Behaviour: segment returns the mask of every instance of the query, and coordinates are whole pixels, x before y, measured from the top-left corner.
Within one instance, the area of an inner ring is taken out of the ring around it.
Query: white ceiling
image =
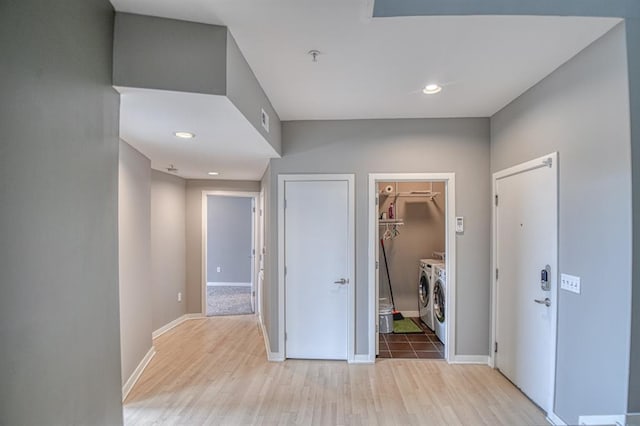
[[[262,176],[270,158],[280,157],[275,151],[232,103],[226,97],[200,94],[116,87],[121,94],[120,117],[120,137],[151,159],[153,169],[166,171],[171,163],[178,169],[177,175],[188,179],[210,179],[206,172],[213,171],[221,172],[217,179],[236,180],[259,180]],[[187,131],[195,133],[195,139],[180,139],[174,136],[175,131]]]
[[[373,0],[111,0],[116,10],[228,26],[270,100],[282,120],[435,117],[490,117],[618,23],[619,19],[599,18],[499,16],[371,18]],[[182,177],[207,179],[206,171],[220,171],[219,179],[259,180],[270,159],[279,156],[226,97],[147,90],[117,88],[121,91],[121,137],[150,158],[154,169],[164,170],[173,163]],[[445,86],[440,94],[429,96],[422,94],[421,88],[433,81]],[[176,130],[188,130],[198,134],[195,140],[179,140],[172,135]],[[316,64],[307,53],[312,48],[322,52]]]
[[[371,18],[372,0],[111,0],[117,10],[228,26],[282,120],[423,117],[487,117],[492,115],[618,23],[620,19],[608,18],[537,17],[492,16]],[[445,89],[436,96],[424,96],[420,89],[429,82],[439,82]],[[305,53],[314,48],[322,52],[316,63]]]

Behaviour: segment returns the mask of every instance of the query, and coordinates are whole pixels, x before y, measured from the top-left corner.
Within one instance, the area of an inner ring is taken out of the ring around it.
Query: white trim
[[[257,252],[257,269],[256,284],[257,288],[255,288],[256,296],[256,311],[260,318],[262,318],[263,308],[263,298],[265,255],[265,204],[265,188],[262,187],[259,194],[257,210],[257,221],[258,225],[257,230],[257,242],[256,246]]]
[[[378,286],[376,269],[377,251],[377,222],[378,218],[375,198],[377,194],[376,181],[414,182],[445,181],[445,188],[446,236],[446,259],[447,281],[445,300],[446,305],[445,310],[448,314],[447,318],[445,358],[449,363],[454,359],[456,347],[456,305],[455,301],[456,287],[456,243],[455,222],[456,218],[455,173],[370,173],[368,189],[369,217],[368,248],[369,328],[368,332],[369,340],[369,353],[375,356],[377,341],[376,331],[378,318],[378,308],[377,304]]]
[[[555,206],[556,213],[555,220],[556,243],[555,264],[555,271],[552,271],[552,284],[554,291],[552,308],[552,335],[551,350],[552,354],[550,367],[552,376],[551,387],[549,391],[549,407],[541,407],[549,412],[549,421],[561,420],[553,413],[555,406],[555,396],[557,349],[557,326],[559,294],[558,286],[559,266],[559,223],[558,219],[559,209],[558,195],[559,191],[558,158],[558,152],[548,154],[514,166],[494,173],[492,177],[492,197],[491,201],[492,209],[491,251],[492,255],[491,284],[491,293],[490,297],[491,309],[490,347],[489,364],[492,368],[496,368],[496,359],[494,348],[497,336],[497,300],[497,282],[495,272],[497,268],[497,222],[496,205],[494,201],[497,194],[497,180],[542,167],[549,167],[545,160],[552,159],[551,166],[555,172]]]
[[[122,401],[124,402],[130,392],[133,388],[136,383],[139,379],[147,366],[156,353],[155,348],[156,347],[152,346],[140,362],[129,378],[125,383],[122,388]]]
[[[249,191],[245,192],[241,191],[211,190],[203,190],[201,194],[201,228],[202,230],[201,241],[201,312],[204,317],[207,311],[207,293],[206,289],[208,284],[207,279],[207,246],[206,242],[207,236],[207,196],[211,195],[231,197],[252,198],[252,207],[255,207],[257,198],[260,196],[260,192]],[[257,254],[256,239],[255,235],[257,231],[256,220],[256,214],[252,212],[252,248],[253,252]],[[252,269],[251,274],[253,282],[251,284],[254,292],[255,290],[255,285],[258,281],[257,270],[255,263],[256,256],[254,254],[252,264]]]
[[[179,317],[159,328],[152,333],[152,339],[155,339],[165,333],[179,325],[184,322],[188,320],[199,319],[206,318],[202,314],[198,313],[193,314],[185,314]]]
[[[355,174],[279,174],[278,179],[278,190],[277,194],[278,210],[277,217],[278,227],[278,344],[282,358],[286,359],[285,330],[285,289],[284,270],[285,266],[284,233],[285,220],[284,209],[285,182],[290,181],[348,181],[348,216],[349,226],[348,245],[350,249],[349,257],[347,261],[349,270],[346,278],[350,281],[348,296],[347,352],[347,362],[355,361],[355,288],[356,284],[355,275]]]
[[[547,415],[546,419],[551,425],[560,426],[565,426],[567,425],[560,417],[559,418],[555,412],[548,412]],[[578,422],[582,425],[583,423]]]
[[[488,365],[489,361],[489,355],[455,355],[452,360],[448,361],[452,364],[475,364]]]
[[[372,357],[368,354],[355,354],[353,358],[348,361],[348,363],[353,364],[374,364],[375,362],[375,357],[376,356]]]
[[[186,320],[204,319],[207,317],[201,313],[189,313],[182,316],[185,317],[185,321]]]
[[[241,287],[251,287],[253,283],[247,282],[249,283],[233,282],[207,282],[207,287],[220,287],[224,286]]]
[[[265,345],[265,349],[268,361],[275,362],[284,362],[284,357],[281,353],[277,352],[271,352],[270,346],[269,337],[265,326],[261,316],[258,316],[260,326],[264,340]]]
[[[179,317],[159,328],[152,333],[152,339],[155,339],[161,335],[174,328],[182,323],[186,320],[185,316],[184,315]]]

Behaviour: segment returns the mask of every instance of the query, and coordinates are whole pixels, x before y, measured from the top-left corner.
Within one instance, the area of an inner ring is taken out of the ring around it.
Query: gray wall
[[[546,15],[569,16],[594,16],[615,17],[619,16],[640,17],[640,4],[635,0],[565,0],[561,1],[551,0],[522,0],[518,1],[504,0],[484,0],[480,3],[476,0],[457,0],[453,2],[443,2],[439,0],[406,0],[402,1],[388,0],[375,0],[373,17],[415,16],[426,15]]]
[[[274,149],[277,153],[281,153],[281,123],[279,117],[274,109],[240,50],[232,35],[228,32],[227,39],[227,96]],[[270,121],[269,132],[266,132],[261,123],[261,108],[267,113]]]
[[[150,160],[123,141],[120,141],[118,212],[119,240],[119,283],[120,315],[120,336],[122,367],[122,384],[126,382],[151,347],[152,319],[151,259],[150,240],[150,200],[151,178]]]
[[[490,236],[488,224],[490,220],[489,139],[489,119],[408,119],[403,120],[365,120],[284,122],[283,127],[283,158],[271,160],[271,173],[268,223],[272,237],[268,239],[265,289],[269,303],[265,313],[268,317],[271,351],[278,351],[277,318],[277,217],[277,175],[284,173],[356,173],[356,354],[368,353],[368,292],[373,290],[368,288],[368,174],[386,172],[456,172],[457,215],[466,216],[465,234],[457,237],[457,354],[487,355],[489,348],[489,259]]]
[[[634,255],[632,277],[633,277],[631,338],[630,359],[629,388],[627,413],[640,412],[640,262],[637,257],[640,252],[640,205],[640,147],[640,19],[627,19],[625,23],[627,34],[627,58],[629,73],[629,89],[631,120],[631,136],[632,182],[632,187],[636,188],[633,192],[632,200],[633,222],[633,246],[632,251]]]
[[[0,304],[0,424],[14,425],[61,424],[122,424],[118,308],[117,195],[119,98],[111,87],[111,55],[113,11],[107,0],[71,0],[63,2],[21,1],[0,1],[0,81],[2,96],[0,104],[0,201],[0,263],[2,296]]]
[[[251,283],[252,259],[251,253],[252,247],[252,199],[243,197],[215,196],[211,195],[207,197],[207,282],[216,282]],[[217,267],[222,269],[217,273]]]
[[[226,95],[226,45],[227,31],[226,27],[218,26],[118,12],[115,21],[113,85],[221,95]]]
[[[203,265],[202,242],[203,235],[202,222],[202,191],[260,192],[260,181],[235,181],[213,180],[188,180],[186,198],[186,220],[187,242],[186,250],[187,290],[187,313],[202,313],[202,287],[205,277],[203,277]]]
[[[151,170],[151,205],[150,209],[151,231],[151,265],[152,329],[156,330],[186,313],[186,181],[182,178],[157,171]],[[182,301],[178,302],[177,296],[178,292],[182,293]]]
[[[384,241],[396,310],[405,311],[419,311],[418,281],[419,271],[419,259],[432,258],[434,251],[445,251],[446,222],[445,211],[445,183],[436,181],[433,185],[433,191],[439,193],[432,202],[428,197],[399,197],[380,195],[380,212],[388,212],[389,205],[395,201],[396,218],[403,219],[404,225],[397,227],[400,233],[399,237]],[[390,297],[389,282],[382,252],[380,249],[379,259],[380,263],[379,276],[380,297]],[[431,183],[419,182],[397,182],[398,192],[425,191],[432,188]],[[378,187],[381,192],[387,185],[395,186],[395,182],[381,182]],[[379,227],[380,237],[384,234],[386,227]]]
[[[559,272],[582,276],[582,294],[578,295],[561,291],[559,302],[556,412],[566,423],[575,424],[579,415],[625,413],[626,409],[629,354],[631,275],[631,180],[628,83],[624,26],[620,25],[571,60],[497,114],[491,120],[491,167],[493,172],[555,151],[559,152]]]

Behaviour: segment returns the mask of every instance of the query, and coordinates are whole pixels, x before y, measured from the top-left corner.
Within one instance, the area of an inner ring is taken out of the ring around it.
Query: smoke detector
[[[317,57],[322,53],[319,51],[314,49],[307,52],[307,54],[311,56],[312,58],[312,62],[318,62]]]

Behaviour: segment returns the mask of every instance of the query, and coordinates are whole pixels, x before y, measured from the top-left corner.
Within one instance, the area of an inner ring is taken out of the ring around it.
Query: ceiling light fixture
[[[219,172],[211,171],[207,173],[208,175],[213,176],[218,176],[220,173]]]
[[[442,91],[442,87],[437,84],[429,84],[425,86],[423,90],[422,90],[424,94],[430,95],[432,94],[436,94]]]
[[[174,132],[174,135],[179,138],[186,139],[188,139],[195,138],[195,134],[190,132],[180,131],[176,131],[178,132]]]

